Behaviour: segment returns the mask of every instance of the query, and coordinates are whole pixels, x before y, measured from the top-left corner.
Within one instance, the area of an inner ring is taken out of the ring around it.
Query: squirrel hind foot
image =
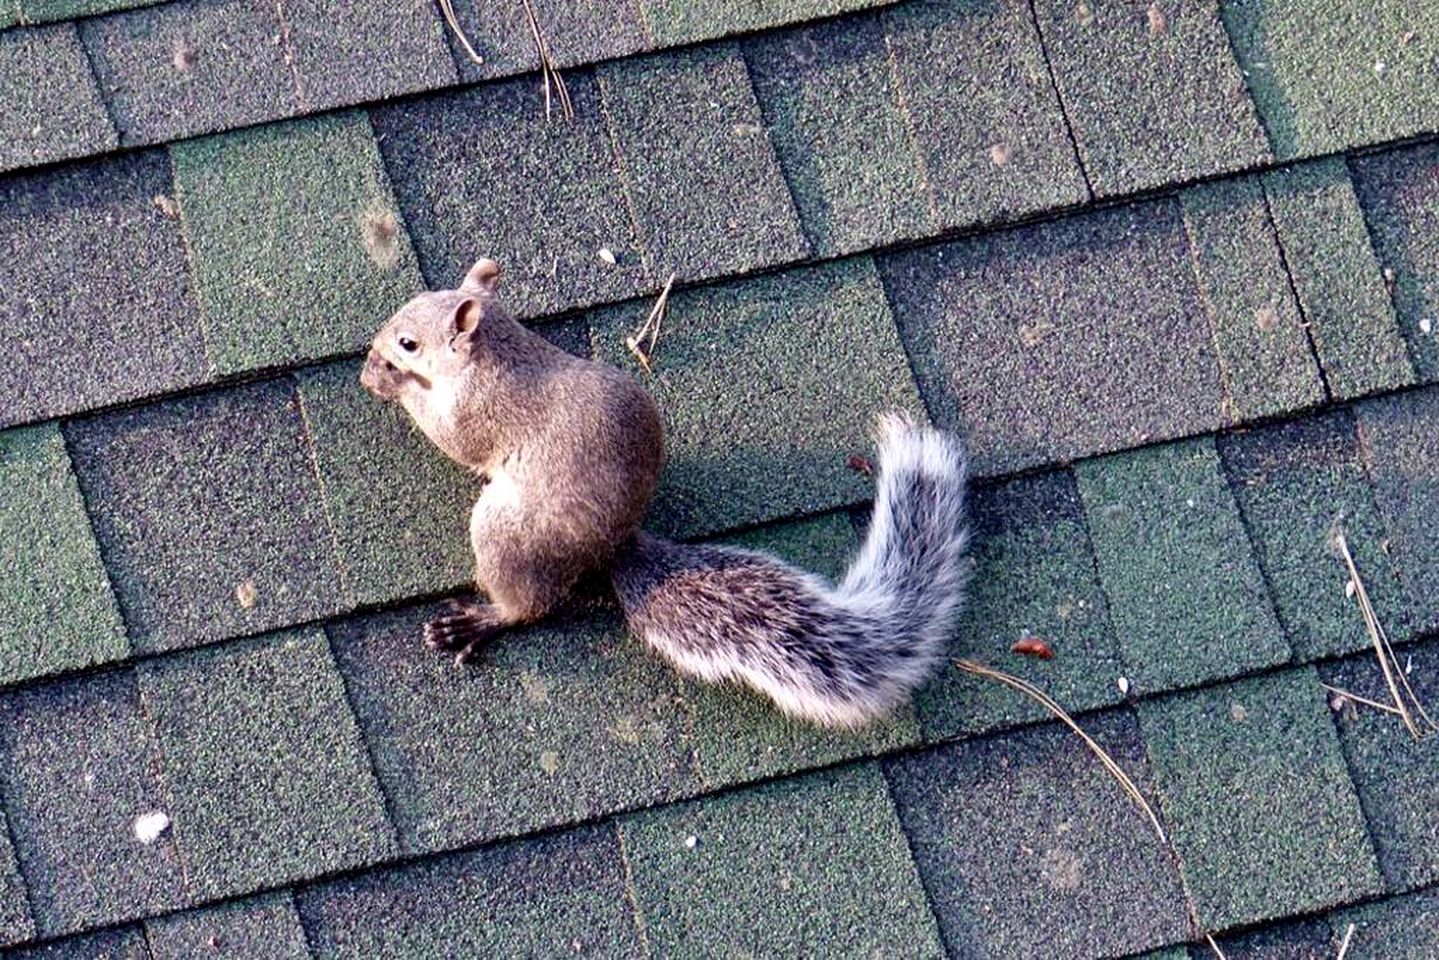
[[[449,614],[429,620],[423,627],[423,640],[428,649],[444,651],[456,651],[456,666],[463,665],[475,659],[484,646],[507,625],[498,608],[491,604],[453,603]]]

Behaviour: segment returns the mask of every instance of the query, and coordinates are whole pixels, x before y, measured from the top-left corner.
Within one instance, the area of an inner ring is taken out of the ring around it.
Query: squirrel
[[[447,456],[480,475],[482,488],[469,520],[477,584],[489,602],[460,601],[423,627],[426,646],[456,652],[457,664],[469,661],[500,631],[540,619],[556,608],[585,573],[608,570],[629,630],[682,672],[711,682],[740,681],[768,696],[784,714],[826,726],[855,727],[887,715],[928,678],[948,641],[967,578],[966,459],[957,438],[894,412],[878,418],[876,497],[866,539],[842,581],[834,587],[767,554],[734,547],[671,542],[641,531],[640,524],[665,460],[660,412],[648,392],[619,369],[568,354],[510,317],[496,297],[502,268],[488,257],[475,263],[456,290],[420,293],[395,313],[374,338],[361,373],[361,384],[381,400],[399,402],[416,424]]]

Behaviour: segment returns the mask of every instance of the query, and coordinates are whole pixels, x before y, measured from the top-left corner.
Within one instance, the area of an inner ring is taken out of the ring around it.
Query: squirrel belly
[[[835,586],[762,553],[729,547],[677,544],[640,532],[620,549],[611,573],[630,631],[686,673],[711,682],[738,681],[768,695],[785,714],[827,726],[855,727],[883,716],[904,702],[931,674],[950,638],[969,571],[964,556],[969,537],[965,517],[966,461],[957,439],[943,432],[914,425],[907,417],[892,414],[880,419],[876,503],[866,540],[843,580]]]

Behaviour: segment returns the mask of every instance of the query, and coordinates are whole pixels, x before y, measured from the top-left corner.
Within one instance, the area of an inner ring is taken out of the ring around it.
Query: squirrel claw
[[[492,607],[479,604],[451,603],[453,613],[435,618],[424,625],[422,635],[425,646],[430,649],[444,651],[458,651],[456,658],[457,665],[462,665],[475,659],[485,643],[503,626]]]

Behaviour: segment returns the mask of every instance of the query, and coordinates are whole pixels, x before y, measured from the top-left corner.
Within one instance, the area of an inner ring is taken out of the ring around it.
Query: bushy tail
[[[945,650],[968,572],[963,555],[969,538],[964,515],[966,464],[957,439],[943,432],[915,426],[906,416],[891,414],[881,418],[878,429],[879,465],[874,513],[865,543],[837,588],[765,554],[729,547],[677,544],[641,533],[620,555],[613,571],[614,584],[632,631],[682,670],[706,681],[741,681],[770,696],[784,713],[826,725],[857,726],[888,713],[926,679]]]

